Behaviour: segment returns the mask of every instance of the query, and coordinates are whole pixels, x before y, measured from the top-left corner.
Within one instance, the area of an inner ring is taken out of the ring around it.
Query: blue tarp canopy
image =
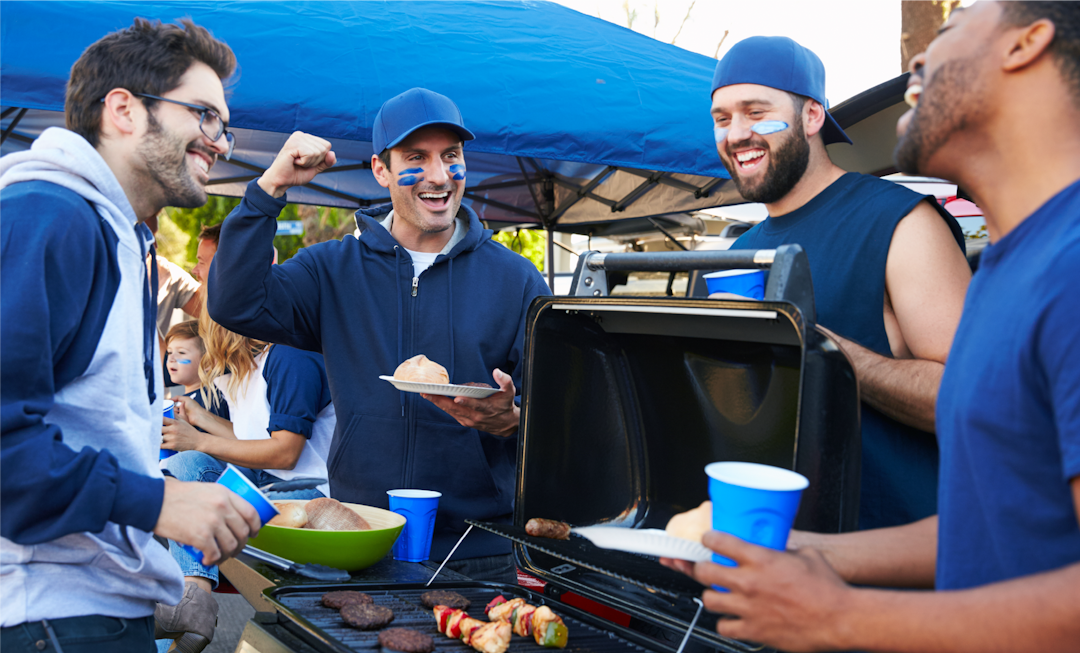
[[[531,223],[562,231],[597,232],[604,222],[683,212],[742,201],[718,159],[711,131],[709,87],[715,61],[555,4],[535,1],[413,1],[353,2],[3,2],[0,6],[0,99],[4,153],[25,148],[45,127],[63,124],[64,89],[71,66],[85,48],[105,34],[131,25],[136,16],[171,22],[187,16],[233,47],[240,66],[229,104],[238,147],[231,163],[220,160],[212,170],[211,193],[235,196],[270,163],[289,133],[299,129],[331,140],[340,163],[306,187],[289,190],[289,201],[354,208],[388,200],[370,172],[372,122],[384,99],[419,85],[454,98],[476,139],[466,144],[467,201],[488,223]]]

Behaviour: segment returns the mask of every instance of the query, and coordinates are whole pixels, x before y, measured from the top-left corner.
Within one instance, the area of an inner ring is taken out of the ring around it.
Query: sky
[[[676,46],[711,57],[718,53],[721,58],[734,43],[754,35],[788,36],[816,53],[823,61],[826,71],[826,94],[831,107],[848,98],[901,74],[900,35],[901,34],[900,0],[697,0],[690,10],[691,0],[553,0],[560,4],[623,26],[627,26],[627,12],[624,5],[637,14],[633,27],[634,31],[671,43],[689,9],[690,15],[675,40]]]

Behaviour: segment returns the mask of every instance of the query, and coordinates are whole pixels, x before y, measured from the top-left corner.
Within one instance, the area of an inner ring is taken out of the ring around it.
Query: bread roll
[[[310,529],[343,531],[344,530],[370,530],[371,528],[364,518],[351,509],[334,499],[330,498],[317,498],[308,502],[305,507],[308,518],[306,528]]]
[[[409,359],[399,365],[392,377],[397,380],[420,383],[443,384],[449,384],[449,378],[446,368],[430,360],[425,356],[421,354]]]
[[[301,503],[291,502],[274,502],[275,507],[279,510],[279,514],[266,523],[270,525],[297,528],[303,528],[308,522],[308,516],[304,506]]]
[[[668,523],[665,530],[670,535],[700,543],[704,534],[712,528],[712,505],[710,500],[702,503],[699,507],[686,512],[675,515]]]

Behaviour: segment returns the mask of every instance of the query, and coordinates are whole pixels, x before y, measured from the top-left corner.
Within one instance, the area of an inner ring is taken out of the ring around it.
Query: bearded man
[[[151,231],[147,225],[164,206],[195,207],[205,204],[208,172],[219,156],[230,156],[233,144],[223,83],[237,68],[231,48],[186,19],[177,26],[137,19],[131,27],[109,34],[91,45],[74,64],[65,96],[66,129],[47,128],[28,150],[0,158],[0,209],[3,213],[0,298],[2,466],[0,537],[0,646],[5,651],[153,651],[155,636],[181,639],[182,650],[200,650],[213,635],[217,606],[213,598],[184,581],[180,568],[153,534],[197,547],[210,565],[239,550],[261,524],[252,506],[221,485],[164,479],[158,464],[162,425],[163,387],[155,315],[158,279]]]
[[[980,2],[954,12],[924,54],[912,58],[909,91],[918,101],[898,122],[897,166],[908,172],[953,180],[969,191],[985,212],[990,241],[970,288],[942,384],[937,409],[937,432],[942,448],[940,515],[905,526],[853,533],[818,535],[788,553],[766,549],[717,532],[707,533],[702,542],[738,566],[666,560],[704,584],[727,588],[730,592],[705,591],[705,608],[726,616],[717,623],[718,633],[787,651],[1026,652],[1080,653],[1080,334],[1075,289],[1080,265],[1080,4],[1065,2]],[[932,588],[936,591],[893,591],[866,587]],[[1032,138],[1053,131],[1036,149]]]
[[[825,109],[825,70],[818,56],[787,37],[753,37],[737,43],[717,64],[714,76],[711,111],[719,156],[744,198],[765,204],[769,217],[739,238],[733,249],[770,249],[789,242],[801,245],[809,258],[819,322],[840,344],[852,362],[861,389],[863,454],[860,518],[861,529],[904,524],[936,513],[938,450],[933,431],[937,391],[970,278],[960,227],[933,199],[872,176],[846,172],[831,161],[825,145],[851,141]]]

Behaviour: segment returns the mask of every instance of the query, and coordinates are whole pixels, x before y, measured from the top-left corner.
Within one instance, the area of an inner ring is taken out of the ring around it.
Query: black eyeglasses
[[[199,128],[202,133],[213,142],[217,142],[224,134],[228,145],[227,151],[224,155],[225,160],[230,160],[235,146],[235,139],[233,134],[229,132],[219,114],[209,107],[187,103],[149,94],[133,93],[134,96],[167,102],[186,107],[200,114]]]

